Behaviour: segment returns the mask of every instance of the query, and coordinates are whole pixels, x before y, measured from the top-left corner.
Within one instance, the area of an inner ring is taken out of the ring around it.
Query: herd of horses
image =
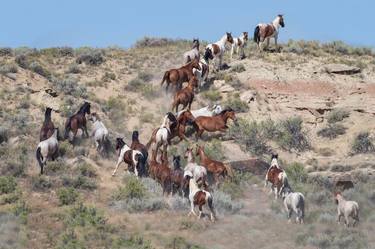
[[[115,148],[117,152],[118,158],[112,177],[116,174],[119,167],[123,162],[127,164],[127,170],[139,177],[151,177],[161,184],[163,195],[172,195],[176,194],[189,199],[191,206],[190,215],[192,214],[202,218],[202,207],[207,206],[210,212],[210,217],[213,222],[216,218],[213,196],[210,192],[210,185],[218,186],[224,179],[232,179],[234,175],[232,167],[228,164],[210,158],[205,151],[204,146],[196,144],[187,148],[184,155],[188,163],[182,168],[180,155],[174,155],[171,165],[168,156],[168,148],[172,143],[172,139],[188,140],[186,134],[188,125],[194,129],[196,141],[202,137],[203,132],[225,132],[228,128],[227,124],[230,119],[237,126],[236,112],[230,108],[223,108],[219,105],[207,106],[197,110],[191,110],[192,103],[199,87],[206,83],[209,72],[209,60],[217,60],[216,70],[221,70],[223,54],[231,47],[231,58],[236,51],[241,59],[245,57],[244,48],[248,40],[248,32],[243,32],[239,38],[233,38],[231,34],[227,32],[219,41],[207,45],[201,60],[198,39],[193,39],[193,48],[183,54],[184,66],[166,71],[160,84],[166,83],[166,92],[171,84],[174,88],[174,96],[171,111],[164,116],[160,126],[154,129],[147,144],[142,144],[139,139],[139,132],[135,130],[132,135],[132,142],[130,146],[120,137],[116,138]],[[82,136],[93,137],[96,149],[101,154],[105,149],[105,145],[109,138],[109,132],[97,113],[91,113],[91,104],[85,101],[76,113],[68,118],[65,124],[64,139],[69,139],[73,145],[79,129],[82,130]],[[265,186],[271,182],[271,192],[275,192],[275,198],[282,197],[289,221],[294,211],[297,223],[303,223],[305,200],[304,196],[298,192],[293,192],[288,182],[286,173],[278,164],[278,156],[274,153],[265,178]],[[37,147],[36,158],[40,166],[40,174],[43,174],[48,159],[55,160],[58,156],[59,130],[54,125],[51,118],[52,109],[47,106],[43,123],[40,133],[40,142]],[[284,20],[282,15],[278,15],[271,24],[260,24],[256,26],[254,33],[254,40],[262,51],[264,41],[268,47],[270,38],[274,37],[276,47],[279,27],[284,27]],[[348,217],[352,217],[358,222],[358,203],[345,201],[339,192],[335,196],[338,204],[338,220],[344,215],[347,226],[349,224]],[[87,120],[92,121],[92,130],[90,136],[87,129]],[[194,212],[197,206],[200,213]],[[199,165],[195,160],[199,157]],[[183,110],[178,111],[181,105]],[[210,182],[208,175],[212,176]],[[183,87],[186,81],[187,85]]]

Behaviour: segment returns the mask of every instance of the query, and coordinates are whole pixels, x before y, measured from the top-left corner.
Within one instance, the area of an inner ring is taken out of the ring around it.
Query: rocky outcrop
[[[345,65],[346,64],[328,64],[324,66],[325,71],[328,73],[349,75],[354,74],[360,73],[361,71],[361,69],[357,67]]]

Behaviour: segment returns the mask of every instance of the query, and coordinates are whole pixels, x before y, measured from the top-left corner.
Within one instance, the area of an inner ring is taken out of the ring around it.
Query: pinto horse
[[[244,49],[245,45],[246,46],[248,39],[248,32],[243,32],[240,37],[236,38],[233,39],[234,42],[233,42],[231,50],[231,60],[233,57],[233,55],[236,50],[237,55],[238,53],[239,55],[241,59],[245,58]],[[240,55],[239,53],[240,51],[241,53]]]
[[[203,147],[198,145],[196,149],[196,155],[200,157],[200,164],[206,168],[208,172],[210,172],[214,177],[216,183],[218,186],[219,181],[219,177],[223,178],[228,177],[233,178],[233,175],[234,176],[232,167],[230,165],[214,160],[210,158],[205,154],[204,149]]]
[[[231,34],[231,33],[226,32],[226,34],[218,41],[214,43],[210,44],[207,45],[206,48],[207,49],[211,50],[211,52],[214,58],[219,60],[219,62],[217,66],[217,69],[220,70],[222,66],[222,59],[225,52],[227,48],[225,47],[233,44],[233,38]]]
[[[122,138],[117,138],[116,141],[116,151],[118,151],[118,155],[119,155],[117,163],[114,171],[113,172],[112,176],[115,176],[119,166],[122,162],[125,162],[128,166],[128,170],[133,171],[137,177],[143,175],[145,171],[143,155],[140,151],[136,150],[132,150],[124,141]]]
[[[51,115],[52,109],[48,107],[47,107],[45,111],[45,116],[43,124],[40,131],[40,141],[46,140],[47,139],[52,136],[55,130],[55,128],[54,124],[51,119]]]
[[[271,187],[270,193],[274,192],[275,194],[275,199],[276,199],[280,196],[282,191],[285,187],[289,187],[287,176],[283,169],[281,169],[277,162],[278,156],[277,154],[273,154],[271,160],[271,164],[266,174],[265,181],[265,187],[267,187],[269,181],[272,184]]]
[[[214,58],[211,50],[207,48],[206,49],[203,57],[200,61],[199,64],[201,68],[201,70],[195,69],[193,69],[193,73],[197,78],[199,83],[199,87],[203,87],[207,82],[208,77],[209,73],[209,60],[213,60],[213,58]]]
[[[145,172],[145,173],[148,172],[147,167],[148,151],[146,146],[141,143],[140,144],[139,137],[139,133],[136,129],[132,134],[132,142],[130,147],[132,150],[136,150],[141,152],[143,156],[142,158],[143,162],[142,162],[145,167],[146,167]]]
[[[193,39],[193,45],[192,49],[184,53],[183,56],[184,62],[185,64],[190,62],[190,61],[194,59],[198,59],[198,61],[200,56],[199,53],[199,44],[200,46],[199,39],[197,38],[195,39]]]
[[[258,48],[261,52],[263,49],[263,44],[266,39],[266,48],[268,48],[270,39],[271,38],[273,37],[275,41],[276,50],[278,50],[277,40],[280,26],[283,27],[285,26],[283,15],[278,15],[273,21],[271,24],[267,24],[261,23],[257,25],[254,31],[254,42],[256,42],[258,46]]]
[[[236,126],[237,124],[237,120],[234,109],[229,108],[224,110],[221,113],[211,117],[207,117],[201,116],[195,119],[195,121],[193,124],[194,127],[196,132],[196,139],[200,138],[202,135],[204,131],[213,132],[219,131],[224,132],[225,132],[228,127],[227,124],[228,119],[232,119]]]
[[[86,114],[90,114],[90,107],[91,107],[90,103],[85,101],[77,113],[67,119],[65,126],[65,136],[64,134],[65,139],[69,138],[69,134],[71,130],[73,133],[73,141],[77,134],[78,129],[81,129],[86,136],[89,137],[89,135],[87,130],[87,126]]]
[[[196,69],[201,70],[200,63],[199,65],[199,60],[195,58],[192,61],[185,65],[177,69],[171,69],[167,71],[166,71],[161,82],[161,86],[165,81],[167,85],[166,87],[166,91],[167,93],[170,84],[174,85],[176,90],[180,90],[182,88],[182,84],[189,81],[193,76],[194,78],[193,69]]]
[[[186,172],[190,172],[194,178],[196,182],[201,184],[203,186],[207,186],[207,169],[204,167],[196,163],[195,160],[193,152],[193,148],[190,148],[188,147],[185,152],[185,155],[184,155],[188,162],[184,169],[185,174]]]
[[[172,104],[172,111],[175,107],[177,113],[178,111],[178,109],[179,105],[183,105],[183,109],[184,109],[188,106],[189,110],[191,107],[191,105],[194,99],[194,92],[197,87],[198,89],[198,80],[196,77],[192,77],[189,81],[188,85],[186,87],[181,90],[177,91],[174,97],[174,100]]]

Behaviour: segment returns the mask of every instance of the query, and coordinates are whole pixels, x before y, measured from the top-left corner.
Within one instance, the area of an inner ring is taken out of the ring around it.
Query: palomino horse
[[[213,132],[219,131],[224,132],[225,132],[228,127],[227,124],[228,119],[232,119],[235,124],[237,125],[237,119],[234,111],[230,108],[223,110],[221,113],[211,117],[204,117],[202,116],[195,119],[195,123],[193,123],[193,125],[196,131],[196,139],[200,138],[202,135],[204,131]]]
[[[217,66],[217,69],[220,70],[222,66],[222,59],[226,49],[227,44],[228,46],[232,44],[233,42],[233,38],[231,34],[231,33],[226,32],[226,34],[218,41],[214,43],[206,45],[206,50],[207,48],[211,51],[214,57],[215,58],[219,60],[219,62]]]
[[[199,63],[201,68],[201,70],[195,69],[193,69],[193,73],[197,78],[199,83],[199,87],[204,87],[202,86],[206,85],[209,73],[209,60],[213,60],[213,58],[214,58],[211,50],[207,48],[206,49],[203,58],[201,59]]]
[[[180,105],[182,105],[184,110],[188,105],[189,110],[191,107],[191,105],[194,99],[194,92],[197,87],[198,89],[198,80],[196,77],[192,77],[189,81],[188,85],[186,87],[181,90],[177,91],[174,97],[174,100],[172,104],[172,111],[175,107],[177,113],[178,111],[179,104]]]
[[[349,217],[350,217],[354,220],[353,224],[353,228],[355,226],[358,221],[359,223],[359,206],[357,202],[353,201],[349,201],[345,200],[341,193],[337,192],[334,196],[335,197],[335,201],[337,205],[337,214],[338,212],[337,218],[337,222],[340,223],[340,220],[343,215],[345,219],[345,224],[348,228],[349,226]]]
[[[69,138],[69,134],[71,130],[73,133],[73,141],[77,134],[78,129],[81,129],[86,136],[89,137],[89,135],[87,131],[86,120],[85,114],[90,114],[90,107],[91,107],[90,103],[85,101],[77,113],[72,116],[66,121],[65,128],[65,136],[64,134],[65,139]]]
[[[281,169],[277,162],[278,156],[277,154],[273,154],[272,157],[271,164],[266,174],[265,181],[265,187],[267,187],[268,182],[272,183],[270,193],[274,192],[275,194],[275,199],[276,199],[280,196],[281,192],[284,187],[289,187],[288,183],[287,176],[283,169]]]
[[[148,152],[147,147],[141,143],[140,144],[139,137],[139,133],[136,129],[132,134],[132,142],[130,147],[132,150],[136,150],[141,152],[143,156],[142,158],[143,162],[143,165],[146,167],[145,172],[146,174],[148,171],[147,166]]]
[[[196,118],[201,116],[210,117],[214,116],[222,112],[223,109],[222,109],[221,105],[215,104],[212,106],[207,106],[197,110],[190,110],[191,114]],[[178,116],[186,110],[181,110],[177,115],[177,117],[180,117]]]
[[[213,223],[216,219],[215,215],[216,216],[213,203],[213,197],[208,191],[200,189],[191,172],[185,170],[184,177],[188,182],[189,180],[189,198],[191,206],[191,209],[188,215],[188,216],[192,215],[192,214],[196,216],[200,219],[202,218],[202,211],[203,206],[207,205],[210,211],[210,218]],[[199,214],[197,215],[195,211],[195,206],[198,206],[199,210]]]
[[[304,219],[305,209],[304,211],[305,203],[305,199],[302,193],[298,192],[293,192],[291,188],[290,187],[286,187],[282,189],[282,193],[281,195],[283,199],[284,205],[284,207],[287,213],[288,221],[289,222],[291,222],[291,216],[293,212],[296,214],[296,222],[302,224],[304,223]]]
[[[113,177],[116,173],[120,164],[124,161],[128,166],[128,170],[133,171],[134,169],[134,172],[137,177],[139,176],[143,176],[145,167],[144,166],[143,154],[139,151],[137,150],[133,150],[124,142],[122,138],[117,138],[116,141],[116,152],[117,150],[119,155],[118,160],[115,169],[112,175]]]
[[[109,133],[107,129],[103,123],[101,121],[97,113],[92,113],[89,118],[90,122],[91,120],[93,124],[93,128],[91,132],[91,136],[93,137],[95,142],[96,150],[100,152],[104,152],[105,148],[105,145],[108,140],[108,137]]]
[[[184,63],[186,64],[193,60],[194,59],[198,59],[198,61],[200,56],[199,53],[199,44],[200,46],[199,39],[197,38],[195,39],[193,39],[193,45],[192,49],[184,53],[183,56]]]
[[[40,141],[46,140],[47,139],[52,136],[55,130],[55,127],[51,119],[51,115],[52,109],[48,107],[47,107],[45,111],[44,120],[43,124],[40,131]]]
[[[234,176],[232,167],[229,165],[212,159],[207,156],[204,151],[203,147],[198,145],[196,149],[196,155],[200,157],[200,164],[206,168],[209,173],[211,173],[214,177],[216,185],[220,184],[219,183],[219,179],[220,177],[224,178],[228,176],[232,178]]]
[[[193,59],[192,61],[185,65],[177,69],[171,69],[165,72],[165,73],[161,82],[161,86],[165,81],[167,85],[166,90],[167,92],[170,84],[174,85],[176,90],[180,90],[182,88],[182,84],[189,81],[193,76],[194,78],[193,70],[194,68],[200,70],[201,70],[198,59]]]
[[[243,32],[240,37],[236,38],[233,39],[233,42],[231,50],[231,60],[233,57],[233,55],[236,49],[236,53],[240,56],[240,60],[241,59],[245,58],[244,49],[245,45],[246,46],[248,39],[248,32]],[[240,55],[239,53],[240,51]]]
[[[196,163],[195,160],[193,153],[193,148],[190,148],[188,147],[185,152],[185,155],[184,155],[188,162],[184,169],[185,172],[191,172],[192,175],[197,183],[201,183],[201,185],[206,186],[207,186],[207,172],[206,168]]]
[[[54,128],[54,132],[52,136],[51,136],[47,139],[40,142],[39,143],[37,147],[36,154],[36,158],[39,164],[41,171],[40,169],[40,174],[43,174],[43,170],[46,165],[47,159],[49,158],[54,161],[57,158],[58,154],[58,140],[59,132],[58,128]]]
[[[283,27],[285,26],[284,22],[283,15],[278,15],[271,24],[267,24],[261,23],[257,25],[254,31],[254,42],[256,42],[260,51],[263,50],[263,43],[265,39],[266,41],[266,48],[268,48],[270,39],[271,38],[273,37],[275,41],[276,50],[278,50],[277,40],[280,26]]]
[[[181,167],[180,160],[181,160],[180,156],[173,156],[173,169],[171,173],[172,191],[173,194],[178,192],[181,196],[184,196],[184,185],[185,187],[184,180],[184,171]]]

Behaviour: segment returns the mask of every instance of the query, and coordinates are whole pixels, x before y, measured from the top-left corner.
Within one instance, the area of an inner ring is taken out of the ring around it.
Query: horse
[[[283,15],[278,15],[273,21],[271,24],[267,24],[261,23],[257,25],[254,31],[254,42],[256,42],[258,46],[258,50],[261,51],[263,50],[263,45],[265,39],[266,41],[266,48],[268,48],[270,39],[271,38],[273,37],[275,41],[275,46],[277,51],[278,49],[277,40],[280,26],[283,27],[285,26]]]
[[[105,150],[105,145],[108,140],[108,137],[109,133],[107,129],[99,117],[98,114],[94,113],[92,113],[88,119],[93,123],[93,128],[91,134],[92,138],[93,136],[94,138],[96,149],[97,151],[102,152]]]
[[[305,209],[304,211],[305,203],[305,198],[303,194],[299,192],[293,192],[291,188],[289,187],[284,187],[281,192],[282,192],[281,195],[283,199],[284,207],[287,213],[288,222],[291,222],[291,216],[293,212],[296,214],[296,222],[300,224],[304,224],[304,217]]]
[[[194,123],[193,124],[194,129],[195,127],[196,135],[196,139],[200,138],[202,135],[204,131],[213,132],[219,131],[224,132],[228,129],[227,123],[228,119],[232,119],[236,126],[238,124],[234,109],[229,108],[224,110],[221,113],[211,117],[207,117],[201,116],[196,118]]]
[[[194,68],[200,70],[201,70],[200,63],[199,65],[199,60],[196,58],[192,60],[192,61],[185,65],[177,69],[171,69],[165,72],[161,83],[162,86],[165,81],[167,85],[166,87],[166,91],[167,93],[170,84],[174,85],[176,90],[180,90],[182,88],[182,84],[189,81],[193,76],[194,78],[193,70]]]
[[[274,192],[275,194],[275,199],[277,199],[281,194],[282,189],[285,187],[289,187],[287,176],[284,170],[279,167],[277,159],[278,159],[278,155],[277,154],[273,154],[271,158],[271,164],[268,170],[267,171],[265,179],[265,187],[267,187],[269,181],[272,185],[271,186],[270,193]]]
[[[47,107],[45,111],[44,120],[43,124],[40,131],[40,141],[46,140],[47,139],[52,136],[55,130],[55,128],[54,124],[51,119],[51,115],[52,109],[48,107]]]
[[[233,175],[233,170],[231,166],[218,161],[214,160],[210,158],[205,154],[204,149],[203,147],[198,145],[196,149],[196,155],[200,157],[200,164],[206,168],[208,172],[210,172],[214,177],[216,185],[220,184],[219,183],[219,177],[223,178],[228,177],[233,178],[234,174]]]
[[[210,44],[207,45],[206,48],[207,49],[211,50],[213,57],[219,60],[219,62],[217,66],[217,69],[220,70],[222,65],[222,59],[224,54],[226,50],[226,46],[229,45],[233,44],[233,38],[231,34],[231,33],[226,32],[226,34],[218,41],[214,43]]]
[[[196,163],[195,160],[193,153],[193,148],[190,148],[188,147],[185,152],[184,158],[185,157],[186,158],[188,163],[187,164],[184,169],[184,173],[189,172],[193,175],[194,179],[197,183],[201,183],[201,185],[206,186],[207,186],[207,169],[204,167]]]
[[[192,215],[192,214],[196,216],[200,219],[202,218],[202,212],[203,206],[207,205],[210,211],[210,218],[213,223],[216,219],[216,215],[213,203],[213,199],[212,195],[208,191],[200,189],[191,172],[186,172],[184,173],[184,177],[188,182],[189,180],[189,197],[191,208],[190,212],[189,212],[188,216]],[[198,206],[199,210],[199,214],[197,215],[195,211],[195,206]]]
[[[199,53],[199,47],[200,43],[198,37],[197,39],[193,39],[193,45],[192,49],[188,51],[183,54],[183,60],[185,64],[186,64],[193,60],[194,59],[198,59],[198,61],[200,56]]]
[[[47,160],[49,158],[53,161],[57,158],[58,154],[58,140],[59,132],[58,128],[54,128],[54,132],[53,132],[52,136],[51,136],[45,140],[42,141],[38,144],[36,152],[36,158],[39,164],[40,168],[40,173],[42,176],[43,172],[44,166],[46,166]]]
[[[202,108],[197,110],[190,110],[190,111],[194,118],[201,117],[199,116],[211,117],[218,114],[222,112],[223,109],[222,109],[221,105],[215,104],[212,107],[208,106]],[[177,118],[182,113],[186,110],[183,110],[177,113]]]
[[[203,87],[203,85],[205,85],[207,81],[209,73],[209,60],[213,60],[213,58],[214,58],[211,50],[207,48],[206,49],[203,57],[200,61],[199,64],[201,68],[201,70],[195,69],[193,69],[193,73],[197,78],[199,83],[199,87]]]
[[[246,46],[248,39],[248,32],[243,32],[240,37],[236,38],[233,38],[233,43],[231,49],[231,60],[233,57],[233,55],[236,49],[236,53],[239,54],[239,55],[241,59],[245,58],[244,49],[245,45]],[[241,54],[238,53],[241,52]],[[240,50],[242,51],[239,51]]]
[[[184,171],[185,170],[181,169],[181,165],[180,163],[181,157],[179,156],[173,156],[173,168],[171,172],[172,194],[173,193],[177,193],[177,192],[182,196],[184,196],[184,185],[185,187],[184,180],[185,182],[184,175]]]
[[[116,151],[118,151],[118,155],[119,155],[115,169],[112,174],[114,177],[116,173],[120,164],[124,161],[128,166],[128,170],[131,171],[135,170],[134,171],[134,172],[137,177],[142,176],[143,176],[145,169],[143,155],[140,151],[136,150],[132,150],[124,141],[122,138],[116,138]]]
[[[86,114],[90,114],[90,107],[91,107],[90,103],[85,101],[83,105],[82,105],[77,113],[67,119],[65,126],[65,133],[64,137],[65,139],[69,138],[69,134],[71,130],[73,133],[73,142],[79,128],[83,131],[83,134],[86,134],[87,138],[89,135],[87,131],[86,120]]]
[[[347,227],[349,227],[350,223],[349,222],[349,217],[351,217],[354,221],[352,225],[354,227],[359,221],[359,206],[357,202],[353,201],[346,201],[340,192],[336,192],[334,195],[336,204],[337,204],[337,211],[338,215],[337,216],[337,220],[338,224],[340,224],[340,220],[343,215],[345,219],[345,222],[344,222]]]
[[[197,87],[198,89],[198,80],[196,77],[192,77],[189,81],[188,85],[186,87],[181,90],[177,91],[174,97],[174,100],[172,104],[172,111],[175,107],[177,113],[178,111],[179,104],[180,105],[182,105],[184,110],[188,105],[189,109],[191,108],[191,105],[194,99],[194,92]]]
[[[167,149],[162,152],[161,158],[161,162],[158,166],[155,173],[156,173],[156,178],[162,186],[163,191],[163,195],[166,194],[171,193],[172,195],[172,188],[171,173],[172,173],[170,168],[169,165],[167,153]]]
[[[132,134],[132,142],[130,147],[132,150],[136,150],[141,152],[143,156],[142,158],[143,162],[142,162],[145,167],[146,167],[145,172],[145,173],[148,172],[147,166],[148,152],[147,147],[141,143],[140,144],[139,137],[139,133],[136,129]]]

